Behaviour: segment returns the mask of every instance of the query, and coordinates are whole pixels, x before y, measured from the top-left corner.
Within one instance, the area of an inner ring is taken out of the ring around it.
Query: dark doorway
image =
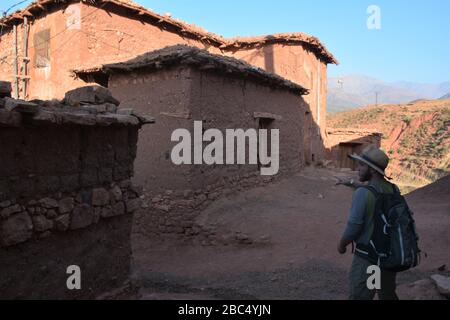
[[[273,127],[274,119],[268,118],[259,118],[258,121],[258,130],[268,130],[267,135],[267,154],[271,156],[271,129],[273,129]],[[263,167],[268,167],[271,165],[262,165],[260,161],[259,139],[259,133],[258,135],[258,157],[257,155],[258,163],[258,170],[260,170],[262,166]]]

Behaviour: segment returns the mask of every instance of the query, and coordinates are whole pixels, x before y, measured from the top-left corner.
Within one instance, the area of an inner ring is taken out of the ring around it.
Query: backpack
[[[397,186],[393,185],[394,194],[388,193],[381,193],[373,186],[364,187],[373,193],[376,199],[373,220],[374,227],[372,236],[368,245],[362,245],[358,244],[355,252],[375,265],[379,265],[380,269],[396,272],[402,272],[413,268],[419,265],[420,261],[420,250],[418,246],[419,237],[417,233],[414,220],[405,199],[401,194]]]

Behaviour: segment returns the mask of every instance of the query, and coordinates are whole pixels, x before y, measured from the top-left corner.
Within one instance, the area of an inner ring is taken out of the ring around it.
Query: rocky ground
[[[336,246],[345,225],[353,191],[345,187],[335,186],[337,176],[343,177],[353,174],[348,172],[309,168],[294,176],[267,186],[229,195],[215,202],[199,214],[196,223],[202,227],[213,225],[216,238],[221,239],[238,234],[245,240],[240,244],[209,244],[179,242],[176,238],[148,238],[140,234],[133,234],[133,283],[137,286],[128,297],[146,299],[345,299],[347,295],[347,274],[352,258],[350,253],[342,256],[336,252]],[[399,296],[404,299],[443,299],[429,277],[434,274],[450,275],[446,269],[450,264],[450,253],[447,248],[450,241],[450,218],[449,179],[443,179],[435,185],[409,195],[408,200],[414,212],[421,238],[421,247],[426,254],[420,267],[414,270],[399,274]]]

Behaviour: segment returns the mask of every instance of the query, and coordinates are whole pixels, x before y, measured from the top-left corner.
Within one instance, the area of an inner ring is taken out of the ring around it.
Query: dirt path
[[[341,257],[336,251],[337,242],[345,226],[352,195],[351,189],[335,186],[334,172],[323,169],[307,169],[300,174],[262,188],[253,189],[220,199],[201,213],[196,222],[201,225],[216,225],[218,237],[227,237],[237,232],[252,240],[253,245],[212,246],[188,245],[173,241],[159,242],[136,234],[133,240],[133,276],[141,286],[143,299],[345,299],[347,295],[347,274],[351,261],[351,253]],[[399,283],[409,282],[423,278],[443,264],[450,265],[450,254],[446,248],[450,241],[449,227],[450,223],[450,204],[442,204],[430,213],[420,199],[412,201],[423,240],[428,252],[428,258],[420,268],[399,275]]]

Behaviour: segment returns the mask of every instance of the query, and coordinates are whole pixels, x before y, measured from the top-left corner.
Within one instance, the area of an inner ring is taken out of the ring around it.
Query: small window
[[[43,68],[50,67],[50,29],[46,29],[35,34],[34,38],[35,60],[35,68]]]

